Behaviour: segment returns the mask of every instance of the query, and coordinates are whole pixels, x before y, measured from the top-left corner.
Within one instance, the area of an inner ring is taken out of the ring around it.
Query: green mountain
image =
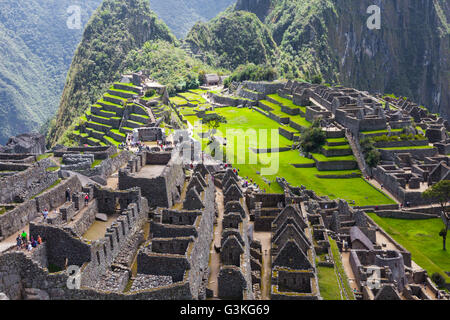
[[[227,28],[217,29],[217,19],[206,24],[196,25],[188,36],[188,40],[199,48],[220,57],[223,53],[239,51],[242,46],[241,37],[253,36],[247,43],[258,42],[261,36],[255,32],[246,33],[246,25],[238,19],[233,18],[242,10],[254,13],[268,29],[280,52],[276,65],[280,74],[287,78],[304,78],[309,79],[319,74],[326,82],[337,83],[375,92],[389,92],[409,97],[433,111],[450,117],[450,94],[448,88],[450,81],[450,3],[445,0],[418,1],[414,0],[382,0],[376,1],[381,10],[381,29],[370,30],[367,26],[367,21],[372,13],[367,13],[369,6],[374,5],[373,0],[239,0],[220,20],[233,20],[233,29],[235,33],[230,35]],[[230,66],[233,61],[242,62],[225,56],[218,60],[219,65]],[[248,55],[249,62],[261,63],[261,55]]]
[[[274,41],[269,30],[259,19],[255,14],[249,12],[239,11],[234,12],[226,11],[214,19],[207,23],[197,23],[188,34],[186,38],[186,42],[193,53],[202,55],[209,64],[226,68],[231,69],[235,68],[240,65],[250,62],[257,64],[271,64],[276,60],[278,53],[277,46]]]
[[[184,38],[196,22],[201,21],[207,21],[211,19],[235,2],[235,0],[150,0],[150,8],[157,13],[160,18],[164,21],[178,38]]]
[[[62,0],[1,0],[0,5],[0,122],[0,144],[5,143],[10,136],[32,130],[37,131],[41,125],[53,115],[57,108],[64,83],[75,49],[81,38],[84,25],[101,0],[88,0],[84,1]],[[79,5],[81,17],[81,24],[79,29],[69,28],[67,22],[73,13],[68,11],[68,7]]]
[[[116,81],[125,68],[124,62],[128,54],[132,51],[141,48],[148,41],[164,40],[174,44],[176,40],[166,25],[158,19],[155,13],[151,11],[147,0],[104,0],[100,7],[96,10],[85,29],[81,43],[77,49],[69,71],[56,118],[51,121],[48,137],[49,144],[54,144],[62,134],[70,125],[76,117],[80,115],[106,91],[112,82]]]

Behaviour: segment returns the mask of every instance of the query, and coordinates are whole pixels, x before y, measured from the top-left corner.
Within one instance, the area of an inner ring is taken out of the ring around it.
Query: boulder
[[[105,222],[107,222],[108,219],[107,215],[102,213],[97,213],[99,214],[96,214],[95,218],[98,220]]]

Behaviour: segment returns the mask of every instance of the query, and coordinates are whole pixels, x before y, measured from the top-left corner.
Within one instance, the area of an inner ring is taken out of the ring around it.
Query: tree
[[[323,145],[325,145],[326,141],[326,133],[319,127],[312,127],[305,129],[302,133],[300,140],[300,146],[303,151],[308,153],[313,152],[318,152]]]
[[[370,138],[367,138],[360,140],[360,144],[365,160],[367,164],[370,168],[373,168],[377,166],[381,159],[381,155],[379,151],[376,148],[374,139]]]
[[[450,220],[449,214],[446,211],[446,207],[450,199],[450,180],[444,180],[434,185],[423,193],[423,197],[426,199],[431,199],[436,200],[440,203],[442,212],[441,216],[445,226],[440,232],[439,234],[443,239],[443,250],[446,251],[446,239],[448,231]]]
[[[203,123],[210,129],[208,130],[217,129],[220,125],[222,123],[227,123],[227,122],[226,118],[220,115],[213,113],[211,114],[207,114],[203,119]]]

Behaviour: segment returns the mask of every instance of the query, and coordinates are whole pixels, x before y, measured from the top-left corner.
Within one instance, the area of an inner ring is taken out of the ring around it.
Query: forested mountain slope
[[[38,130],[41,125],[54,114],[57,108],[64,83],[74,52],[81,38],[84,26],[87,22],[90,15],[102,0],[75,1],[71,0],[1,0],[0,5],[0,139],[0,144],[5,143],[9,136],[28,131]],[[73,13],[67,11],[69,7],[80,3],[81,23],[80,28],[70,29],[66,23]]]
[[[165,24],[151,11],[147,0],[104,0],[100,7],[95,12],[85,29],[81,43],[77,49],[69,71],[56,118],[52,120],[48,136],[50,144],[54,144],[73,120],[101,96],[111,83],[117,80],[124,68],[123,64],[129,52],[141,48],[146,41],[164,40],[173,43],[176,39]]]
[[[207,21],[211,19],[231,5],[234,4],[235,0],[150,0],[150,8],[157,13],[160,18],[164,21],[178,38],[184,38],[195,23],[199,21]]]

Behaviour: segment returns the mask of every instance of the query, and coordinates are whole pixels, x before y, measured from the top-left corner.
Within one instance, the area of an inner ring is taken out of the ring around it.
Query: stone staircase
[[[205,61],[205,55],[200,51],[199,51],[196,53],[194,53],[194,51],[192,47],[193,46],[186,42],[183,42],[180,48],[184,50],[188,55],[199,60],[204,61]]]
[[[356,140],[354,136],[347,130],[346,129],[345,135],[347,139],[355,157],[358,164],[358,166],[362,173],[366,176],[368,175],[366,162],[365,162],[363,154],[359,146],[359,144]]]

